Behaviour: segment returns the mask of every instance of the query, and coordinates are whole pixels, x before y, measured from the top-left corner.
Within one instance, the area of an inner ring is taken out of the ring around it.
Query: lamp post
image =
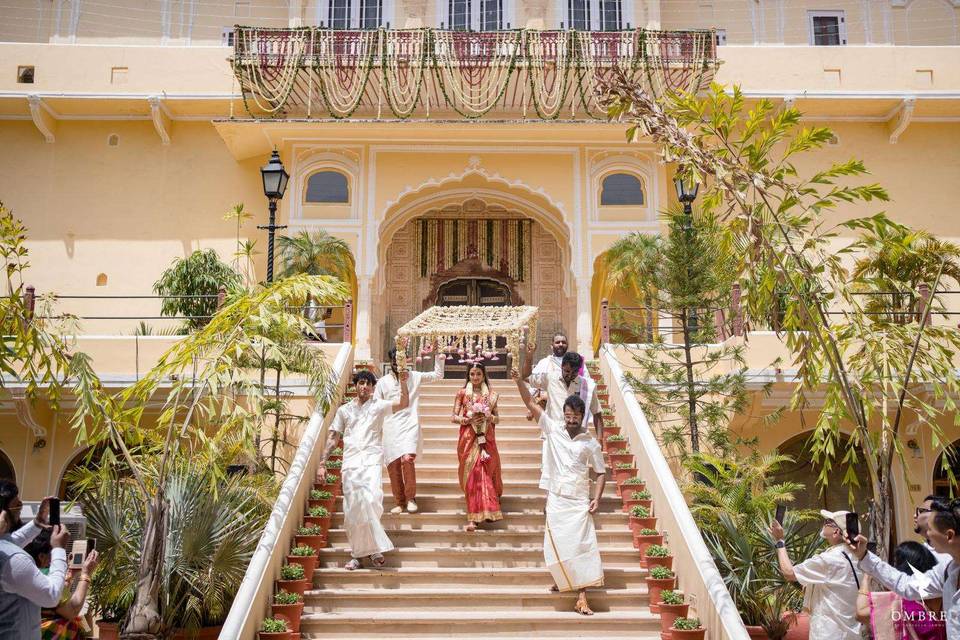
[[[692,175],[685,175],[686,173],[682,167],[679,167],[674,180],[677,196],[679,201],[683,206],[684,213],[688,218],[686,224],[688,229],[691,225],[692,209],[692,204],[697,196],[699,185]]]
[[[287,225],[275,225],[277,203],[283,196],[288,183],[289,175],[283,167],[278,151],[274,149],[268,163],[261,168],[261,173],[264,193],[269,203],[269,225],[258,225],[258,229],[268,229],[267,268],[267,283],[272,283],[274,266],[274,252],[275,230],[280,229],[285,229]]]
[[[699,186],[692,175],[681,166],[677,170],[674,180],[678,200],[683,205],[684,215],[683,231],[688,244],[692,239],[693,230],[692,223],[692,204],[696,197]],[[696,308],[684,309],[682,318],[684,341],[688,348],[685,349],[687,369],[687,383],[693,389],[692,366],[689,346],[693,338],[697,334],[699,322],[698,312]],[[694,452],[699,452],[699,432],[697,420],[697,413],[696,398],[691,394],[688,401],[688,407],[691,447]],[[690,269],[689,262],[687,262],[686,271],[686,278],[688,287],[692,276]],[[702,482],[705,478],[700,474],[695,474],[695,478]]]

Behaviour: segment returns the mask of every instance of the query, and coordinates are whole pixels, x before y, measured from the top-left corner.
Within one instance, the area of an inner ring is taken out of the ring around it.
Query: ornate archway
[[[518,282],[500,270],[489,267],[477,258],[469,258],[458,263],[454,266],[440,273],[433,274],[430,278],[430,293],[423,301],[421,307],[425,309],[438,304],[439,293],[443,287],[458,280],[475,279],[487,279],[503,285],[509,293],[509,304],[516,306],[524,304],[523,300],[518,290]]]

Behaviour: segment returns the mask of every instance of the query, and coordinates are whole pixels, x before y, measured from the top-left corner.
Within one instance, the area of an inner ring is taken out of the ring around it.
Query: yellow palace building
[[[161,328],[158,300],[143,298],[172,260],[209,247],[230,262],[240,240],[256,239],[255,276],[264,279],[268,212],[259,172],[275,149],[290,177],[275,220],[285,234],[323,229],[349,242],[356,259],[355,298],[329,320],[331,361],[341,340],[354,345],[349,358],[383,363],[397,328],[432,304],[520,304],[540,307],[539,353],[545,352],[554,331],[565,332],[576,350],[593,356],[603,339],[601,299],[620,300],[606,285],[600,256],[626,233],[660,231],[659,213],[675,202],[672,165],[662,163],[652,142],[626,143],[623,124],[606,122],[593,91],[617,68],[657,89],[739,84],[749,99],[764,97],[800,108],[808,121],[831,126],[837,136],[823,152],[800,160],[800,170],[858,156],[893,197],[887,211],[894,219],[956,241],[960,167],[960,1],[944,0],[0,0],[0,199],[28,226],[29,281],[38,296],[57,294],[57,308],[83,317],[80,342],[108,383],[120,387],[137,378],[175,337],[133,335],[140,320]],[[0,476],[14,476],[30,500],[61,490],[62,476],[80,453],[68,428],[69,414],[27,404],[13,389],[0,417]],[[799,416],[787,414],[776,426],[762,428],[758,417],[788,402],[791,383],[783,371],[766,372],[777,384],[772,396],[757,399],[742,429],[761,436],[761,446],[800,453],[806,436]],[[943,483],[921,432],[904,482],[897,486],[899,514]],[[748,361],[760,369],[783,349],[776,335],[759,333],[749,341]],[[255,215],[240,230],[223,216],[238,202]],[[809,500],[840,509],[844,490]],[[913,525],[901,517],[896,530],[905,538]],[[816,472],[802,465],[795,471],[809,482]]]

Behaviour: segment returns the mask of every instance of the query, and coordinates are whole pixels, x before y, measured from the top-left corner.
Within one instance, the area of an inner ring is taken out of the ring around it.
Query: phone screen
[[[88,554],[96,549],[96,539],[92,538],[88,539],[87,540],[87,554]]]
[[[846,525],[847,537],[851,544],[855,544],[855,541],[860,532],[859,527],[859,516],[855,513],[851,512],[846,514]]]
[[[61,525],[60,510],[60,500],[57,498],[51,498],[49,501],[49,524],[52,526]]]
[[[784,505],[778,505],[776,509],[775,518],[781,525],[783,524],[787,507]]]

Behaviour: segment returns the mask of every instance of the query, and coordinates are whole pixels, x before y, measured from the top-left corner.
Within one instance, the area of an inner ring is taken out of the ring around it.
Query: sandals
[[[383,555],[378,553],[379,554],[374,554],[370,556],[372,562],[375,568],[382,568],[385,564],[385,559]]]
[[[344,569],[348,571],[354,571],[362,567],[361,559],[353,558],[345,566],[344,564]]]
[[[465,524],[464,530],[468,532],[473,532],[477,530],[477,525],[475,522],[469,521],[466,526]]]
[[[590,608],[588,603],[585,598],[581,599],[579,597],[575,604],[574,609],[575,612],[581,615],[588,616],[594,615],[594,612]]]

